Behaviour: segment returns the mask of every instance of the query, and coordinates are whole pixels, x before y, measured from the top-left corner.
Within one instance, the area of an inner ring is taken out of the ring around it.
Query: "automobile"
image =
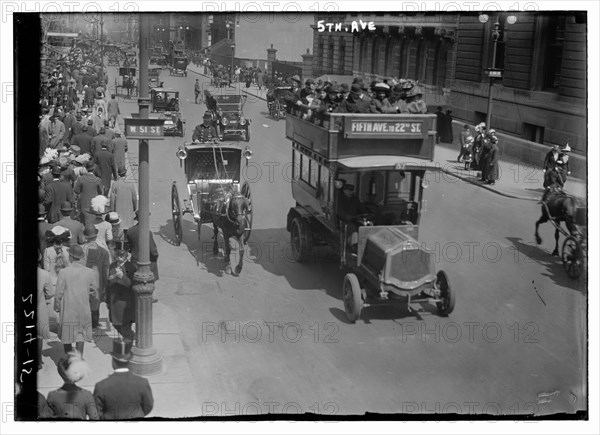
[[[173,57],[173,59],[170,70],[170,75],[178,75],[187,77],[187,65],[188,63],[187,58],[183,57]]]
[[[155,112],[163,111],[178,112],[179,110],[179,91],[169,88],[160,87],[150,88],[150,92],[152,111]]]
[[[250,139],[250,119],[243,116],[243,106],[246,100],[246,95],[240,94],[212,94],[207,90],[205,90],[205,99],[208,110],[212,112],[215,126],[218,132],[221,137],[228,135],[239,135],[248,143]]]
[[[168,112],[164,112],[165,118],[163,129],[164,136],[184,136],[184,127],[185,121],[181,117],[181,113],[178,112],[174,113]]]

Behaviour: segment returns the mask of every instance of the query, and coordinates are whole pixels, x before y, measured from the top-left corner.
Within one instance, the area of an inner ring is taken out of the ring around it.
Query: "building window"
[[[319,69],[319,74],[322,70],[323,64],[324,51],[324,48],[323,39],[319,37],[317,48],[317,65]]]
[[[332,73],[333,71],[334,48],[334,44],[333,37],[330,37],[328,42],[328,46],[327,67],[327,73]]]
[[[370,39],[363,37],[361,40],[360,62],[360,68],[361,72],[367,72],[369,61],[367,57],[368,49],[368,44],[370,43]]]
[[[401,54],[401,46],[399,41],[395,41],[391,47],[390,54],[390,61],[388,62],[388,66],[387,75],[390,76],[398,77],[402,76],[400,69],[401,62],[400,58]]]
[[[566,16],[551,16],[549,19],[547,39],[546,40],[545,59],[544,66],[545,64],[544,86],[544,90],[555,90],[559,87],[565,32]]]
[[[386,75],[386,58],[387,60],[386,51],[386,41],[388,40],[384,39],[379,39],[378,43],[378,47],[375,52],[377,57],[376,62],[376,68],[374,73],[381,75]]]
[[[342,74],[342,76],[345,72],[345,40],[342,38],[340,42],[338,59],[339,57],[338,70],[338,74]]]

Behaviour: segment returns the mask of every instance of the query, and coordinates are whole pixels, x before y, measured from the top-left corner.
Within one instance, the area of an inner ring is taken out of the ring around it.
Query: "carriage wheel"
[[[280,119],[281,107],[279,100],[276,100],[275,105],[274,117],[277,122]]]
[[[583,271],[583,265],[584,261],[583,256],[583,252],[580,241],[573,236],[569,236],[564,241],[562,249],[562,259],[564,268],[570,278],[576,279],[579,278]]]
[[[436,283],[437,287],[440,291],[440,297],[441,301],[437,303],[438,314],[441,316],[446,316],[450,314],[453,310],[455,305],[455,295],[451,288],[449,280],[445,272],[440,270],[437,274],[437,279]]]
[[[171,200],[172,208],[172,215],[175,237],[175,245],[178,246],[181,244],[183,233],[182,224],[183,226],[182,218],[182,214],[181,203],[178,194],[177,183],[174,181],[172,185],[172,202]]]
[[[297,217],[292,221],[291,236],[292,253],[295,260],[300,263],[309,261],[309,259],[312,247],[309,229],[305,221],[301,217]]]
[[[241,188],[241,194],[247,199],[248,203],[248,212],[247,217],[249,230],[245,232],[244,242],[247,243],[250,238],[252,230],[253,218],[252,196],[251,193],[250,186],[246,181]]]
[[[354,273],[345,274],[343,286],[343,298],[346,315],[348,319],[351,323],[355,323],[360,317],[363,305],[360,285],[357,277]]]

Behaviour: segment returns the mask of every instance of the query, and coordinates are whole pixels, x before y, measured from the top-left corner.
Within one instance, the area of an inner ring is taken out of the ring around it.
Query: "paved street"
[[[212,256],[212,226],[203,226],[200,241],[192,217],[186,214],[182,246],[174,246],[170,201],[171,183],[177,181],[181,192],[185,190],[185,177],[175,153],[182,141],[180,137],[150,142],[150,227],[158,246],[160,278],[155,287],[155,345],[165,356],[165,374],[149,378],[154,389],[164,388],[170,396],[158,400],[151,416],[213,415],[314,412],[333,415],[380,413],[425,413],[429,412],[511,414],[573,412],[586,407],[586,392],[580,389],[586,378],[586,284],[568,278],[559,259],[552,256],[554,228],[548,223],[541,227],[542,245],[536,247],[532,233],[541,208],[536,202],[504,197],[441,172],[429,175],[430,187],[426,190],[427,210],[420,229],[420,240],[436,253],[436,269],[446,271],[457,294],[456,308],[449,318],[437,317],[434,306],[414,305],[412,312],[402,307],[366,308],[357,324],[347,322],[340,293],[344,275],[331,251],[320,250],[314,263],[298,264],[291,259],[290,238],[285,228],[287,211],[294,203],[289,185],[291,145],[284,135],[285,123],[268,118],[266,102],[249,96],[243,112],[252,121],[250,146],[254,154],[245,176],[251,181],[254,215],[252,236],[241,276],[225,275],[222,255]],[[160,80],[181,92],[181,110],[186,121],[185,141],[190,141],[194,126],[199,123],[206,106],[193,103],[193,83],[196,77],[207,87],[208,78],[191,72],[186,77],[171,77],[165,69]],[[177,399],[178,388],[190,397],[185,411],[168,402]],[[133,100],[120,101],[123,116],[139,111]],[[137,162],[137,141],[130,141],[129,160]],[[172,389],[156,384],[163,382],[178,382]],[[51,362],[44,371],[56,370]],[[94,356],[93,344],[86,353]]]

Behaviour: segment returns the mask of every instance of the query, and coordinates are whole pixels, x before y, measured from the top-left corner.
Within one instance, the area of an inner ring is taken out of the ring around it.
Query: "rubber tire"
[[[292,252],[295,261],[302,263],[308,262],[311,256],[312,246],[311,234],[309,230],[309,226],[304,219],[297,217],[293,219],[290,234],[291,238]]]
[[[172,185],[171,199],[173,224],[175,236],[175,245],[178,246],[181,244],[183,235],[183,219],[181,206],[181,202],[178,194],[177,183],[174,181]],[[179,224],[178,226],[177,221]]]
[[[352,273],[345,274],[343,285],[343,297],[345,312],[350,323],[355,323],[360,317],[363,306],[360,284],[356,275]]]
[[[451,287],[448,277],[444,271],[439,271],[437,274],[437,283],[441,293],[440,295],[441,299],[445,301],[444,303],[440,302],[437,303],[438,314],[441,316],[448,316],[453,311],[455,304],[455,295]]]

